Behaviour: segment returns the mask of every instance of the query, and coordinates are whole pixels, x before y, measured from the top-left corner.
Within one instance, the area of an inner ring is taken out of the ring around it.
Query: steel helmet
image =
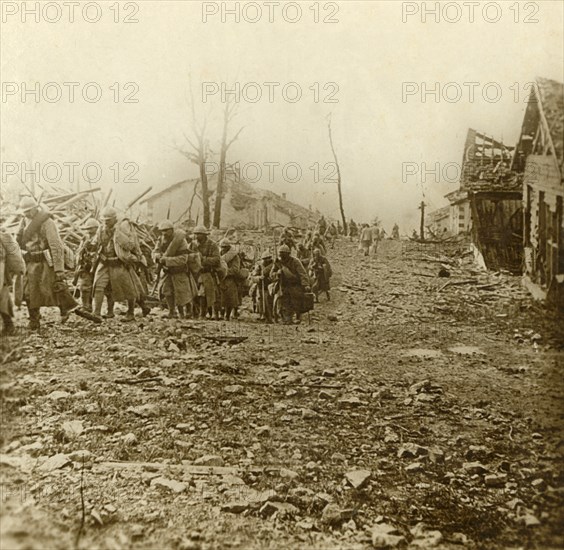
[[[102,210],[101,215],[102,219],[105,220],[116,219],[117,217],[117,210],[111,206],[107,206]]]
[[[19,209],[20,213],[24,213],[30,210],[39,206],[36,200],[32,197],[28,196],[24,196],[21,200],[20,202]]]
[[[272,257],[272,256],[271,252],[267,251],[264,251],[261,256],[261,259],[271,259]]]
[[[279,250],[279,253],[290,253],[290,248],[286,245],[281,245],[278,250]]]
[[[209,231],[205,226],[201,225],[194,227],[193,233],[196,235],[201,234],[205,235],[209,235]]]
[[[171,230],[174,229],[173,223],[169,220],[162,220],[158,225],[158,227],[157,227],[159,231]]]
[[[84,229],[98,228],[99,227],[99,223],[96,219],[92,218],[89,218],[85,223],[83,227],[84,227]]]

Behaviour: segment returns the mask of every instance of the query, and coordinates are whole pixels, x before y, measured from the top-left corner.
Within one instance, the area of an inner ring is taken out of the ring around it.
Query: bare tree
[[[203,223],[208,229],[210,226],[210,194],[206,169],[206,162],[210,153],[208,140],[206,138],[206,133],[208,118],[208,113],[203,114],[203,119],[200,123],[196,116],[195,104],[191,76],[190,79],[190,94],[191,130],[193,134],[192,140],[185,132],[184,137],[191,149],[188,150],[177,147],[174,148],[191,162],[197,165],[199,169],[201,188],[201,195],[203,210]]]
[[[226,159],[227,153],[230,147],[237,139],[244,128],[242,126],[236,133],[233,138],[228,141],[228,132],[230,124],[237,114],[238,108],[238,104],[233,100],[227,99],[224,104],[223,117],[223,126],[218,175],[215,200],[213,226],[219,229],[221,218],[221,211],[226,173]]]
[[[328,126],[328,131],[330,144],[337,170],[337,184],[339,201],[339,205],[343,226],[344,234],[347,235],[347,224],[344,210],[342,194],[341,183],[341,174],[339,165],[338,160],[334,146],[332,137],[331,120],[331,113],[327,116]]]

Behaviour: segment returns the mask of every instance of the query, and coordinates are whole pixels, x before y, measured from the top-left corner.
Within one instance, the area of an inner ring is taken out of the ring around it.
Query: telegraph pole
[[[424,239],[424,227],[425,205],[424,201],[421,201],[421,203],[419,209],[421,210],[420,231],[420,238],[422,242]]]

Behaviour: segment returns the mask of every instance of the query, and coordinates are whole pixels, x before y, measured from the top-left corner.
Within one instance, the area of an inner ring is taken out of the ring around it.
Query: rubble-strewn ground
[[[244,311],[239,323],[165,320],[157,313],[132,325],[115,320],[98,327],[77,319],[62,327],[53,321],[40,334],[1,343],[12,351],[2,366],[2,431],[0,465],[2,480],[1,548],[84,548],[126,549],[289,548],[319,549],[388,547],[439,548],[562,548],[563,439],[562,434],[562,327],[521,291],[517,278],[480,272],[466,258],[451,260],[434,249],[385,240],[375,258],[363,259],[353,243],[342,240],[329,255],[336,273],[331,303],[323,301],[299,327],[264,326]],[[232,335],[245,340],[235,346],[204,337]],[[451,273],[451,278],[437,278],[440,259]]]

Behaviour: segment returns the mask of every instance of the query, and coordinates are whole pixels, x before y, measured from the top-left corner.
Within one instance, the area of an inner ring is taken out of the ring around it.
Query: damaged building
[[[555,299],[562,307],[564,300],[564,219],[563,212],[564,190],[563,168],[564,132],[564,85],[560,82],[538,77],[532,86],[513,163],[513,169],[523,174],[524,226],[523,242],[524,246],[524,263],[525,283],[534,294],[541,298]]]
[[[241,178],[237,171],[228,171],[225,178],[221,212],[221,228],[234,227],[241,229],[262,229],[278,226],[288,226],[303,229],[315,224],[320,217],[320,213],[288,201],[285,194],[280,195],[271,191],[255,187]],[[203,210],[201,196],[201,186],[199,178],[195,178],[178,182],[155,193],[142,201],[147,219],[153,222],[164,219],[169,219],[176,223],[186,222],[194,225],[203,222]],[[208,185],[210,192],[210,209],[213,215],[217,174],[209,177]]]
[[[464,227],[471,230],[473,247],[477,261],[492,271],[504,269],[517,275],[522,272],[523,251],[522,236],[523,231],[522,184],[521,178],[511,167],[515,148],[473,129],[469,129],[465,143],[461,169],[460,189],[446,196],[451,199],[451,206],[458,208],[458,215],[463,215],[463,219],[458,218],[458,233]]]

